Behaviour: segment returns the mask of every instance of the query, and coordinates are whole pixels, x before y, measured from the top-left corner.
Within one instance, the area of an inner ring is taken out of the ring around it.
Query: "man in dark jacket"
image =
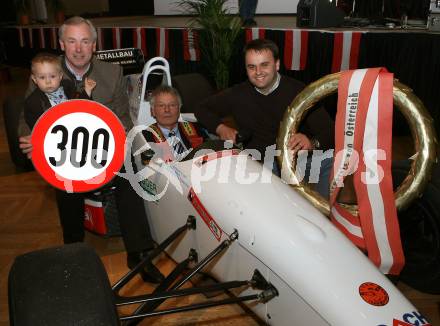
[[[287,108],[298,93],[304,88],[304,84],[286,76],[281,76],[278,72],[280,63],[278,55],[278,47],[270,40],[257,39],[248,43],[244,49],[248,80],[225,90],[209,98],[200,105],[195,114],[199,122],[211,132],[215,133],[223,140],[235,140],[238,131],[233,127],[226,125],[223,121],[224,117],[232,116],[240,131],[245,130],[253,135],[246,147],[259,150],[263,156],[267,147],[275,143],[280,123]],[[300,133],[296,134],[291,142],[294,150],[307,150],[316,147],[325,149],[333,147],[334,129],[333,123],[327,112],[321,108],[310,113],[305,120]]]
[[[276,143],[280,123],[286,110],[298,93],[304,88],[304,84],[286,76],[281,76],[278,72],[280,65],[278,46],[273,42],[265,39],[257,39],[248,43],[244,49],[245,62],[248,80],[225,90],[209,98],[198,107],[195,114],[199,122],[211,132],[216,134],[223,140],[231,140],[235,143],[238,130],[224,123],[224,117],[232,116],[240,132],[250,134],[251,138],[246,145],[246,149],[256,149],[263,159],[268,148]],[[293,135],[290,140],[290,147],[293,151],[321,149],[325,150],[334,148],[334,123],[324,108],[319,108],[309,113],[303,122],[299,132]],[[328,165],[325,169],[327,174],[322,177],[327,179],[329,170]],[[274,172],[278,170],[275,163]]]
[[[121,66],[99,61],[92,55],[96,49],[97,32],[95,28],[90,21],[79,17],[72,17],[64,22],[59,31],[59,40],[61,48],[65,53],[62,62],[64,77],[74,84],[74,88],[80,93],[83,89],[86,78],[90,78],[97,82],[93,91],[91,99],[104,105],[114,112],[121,121],[127,132],[131,129],[133,125],[130,119],[128,109],[128,99]],[[122,177],[116,176],[113,182],[116,187],[115,194],[121,230],[127,254],[127,264],[131,269],[135,266],[153,249],[154,243],[151,237],[143,200],[135,192],[128,181]],[[69,193],[56,189],[56,197],[63,234],[64,242],[68,243],[84,241],[84,194],[78,193]],[[149,261],[140,273],[144,280],[157,283],[164,279],[163,274]],[[30,141],[30,136],[20,138],[22,150],[29,154],[33,151]]]

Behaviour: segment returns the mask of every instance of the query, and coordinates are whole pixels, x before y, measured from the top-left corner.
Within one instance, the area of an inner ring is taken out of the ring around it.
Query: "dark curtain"
[[[109,12],[110,16],[131,16],[150,15],[154,15],[154,0],[141,0],[143,1],[135,0],[109,0]]]
[[[16,12],[14,2],[13,0],[3,0],[1,4],[2,8],[0,11],[0,25],[6,24],[15,23],[16,19]]]

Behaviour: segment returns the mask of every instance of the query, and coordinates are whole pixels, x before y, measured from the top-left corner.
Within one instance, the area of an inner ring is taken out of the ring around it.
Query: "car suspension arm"
[[[122,287],[128,283],[145,265],[149,261],[153,259],[184,232],[187,230],[196,228],[196,224],[195,217],[190,215],[187,220],[187,221],[184,225],[180,227],[169,236],[156,248],[149,253],[149,255],[143,258],[142,261],[126,274],[112,286],[112,290],[115,295],[118,296],[120,291]]]
[[[234,232],[218,246],[201,261],[194,266],[183,278],[170,288],[170,290],[175,290],[179,289],[182,285],[188,281],[199,271],[203,268],[217,256],[227,248],[231,245],[232,242],[238,239],[238,231],[234,229]],[[122,322],[122,320],[126,320],[141,319],[144,314],[148,314],[155,310],[165,299],[164,299],[154,301],[150,302],[146,302],[140,305],[131,316],[125,316],[120,318]],[[167,282],[168,276],[153,292],[154,295],[161,291],[166,290],[161,287],[163,283]],[[129,322],[128,326],[136,325],[138,321]],[[160,290],[157,292],[155,291]]]

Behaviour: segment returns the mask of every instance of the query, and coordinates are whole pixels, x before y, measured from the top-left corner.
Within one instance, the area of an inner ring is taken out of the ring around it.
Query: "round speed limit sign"
[[[31,140],[33,146],[32,159],[35,168],[47,182],[57,188],[71,192],[85,192],[95,190],[110,181],[120,169],[124,161],[124,155],[125,133],[124,128],[115,114],[107,108],[99,103],[87,100],[71,100],[55,106],[42,115],[34,127]]]

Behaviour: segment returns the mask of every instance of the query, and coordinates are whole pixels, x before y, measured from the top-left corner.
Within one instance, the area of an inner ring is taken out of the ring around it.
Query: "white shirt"
[[[65,94],[64,90],[62,86],[60,86],[57,90],[51,93],[45,93],[45,94],[48,98],[51,105],[52,106],[62,103],[68,100],[67,96]]]
[[[69,64],[67,60],[65,60],[66,67],[67,67],[70,72],[74,75],[77,81],[82,81],[84,74],[88,71],[90,67],[90,62],[89,65],[87,67],[87,68],[83,74],[81,75],[80,75],[74,71],[74,70]]]
[[[172,131],[180,141],[186,152],[187,150],[187,149],[184,142],[179,130],[178,125],[178,124],[172,129],[171,130],[167,128],[163,127],[158,124],[159,127],[163,134],[167,140],[168,143],[172,146],[171,140],[169,136],[169,135]]]
[[[256,91],[263,95],[268,95],[270,94],[277,89],[280,83],[281,76],[277,71],[277,78],[275,82],[272,86],[268,91],[264,91],[256,87],[254,87]]]

